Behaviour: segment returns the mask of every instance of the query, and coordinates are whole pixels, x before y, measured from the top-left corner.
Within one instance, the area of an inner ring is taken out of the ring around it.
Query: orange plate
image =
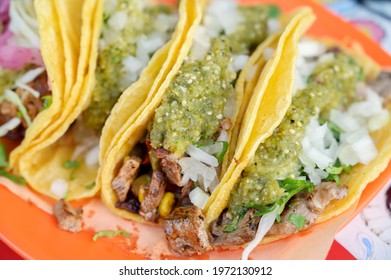
[[[54,218],[30,203],[22,200],[1,185],[0,190],[0,238],[21,256],[27,259],[141,259],[141,256],[122,249],[117,246],[112,246],[114,241],[108,239],[97,242],[91,242],[91,232],[85,231],[74,234],[58,229]],[[330,12],[320,5],[309,0],[271,0],[267,1],[257,0],[244,0],[243,3],[253,3],[266,2],[278,4],[286,12],[303,5],[312,7],[318,18],[309,33],[318,36],[326,36],[341,40],[350,38],[360,42],[368,54],[380,64],[386,68],[391,67],[391,57],[377,44],[350,24]],[[356,209],[351,209],[350,213],[357,213],[370,202],[373,197],[377,194],[390,178],[391,168],[391,163],[380,176],[365,189]],[[279,251],[284,244],[290,244],[290,249],[297,240],[287,239],[263,246],[264,252],[268,250]],[[311,229],[300,236],[316,236],[320,231],[324,231],[332,220]],[[286,256],[286,258],[310,258],[311,256],[300,255]],[[333,235],[327,239],[327,246],[331,245]],[[324,258],[327,251],[314,258]],[[267,254],[263,257],[275,258],[275,255]],[[171,3],[175,1],[165,0],[163,2]],[[225,258],[223,254],[218,258]],[[339,225],[343,224],[345,219]]]

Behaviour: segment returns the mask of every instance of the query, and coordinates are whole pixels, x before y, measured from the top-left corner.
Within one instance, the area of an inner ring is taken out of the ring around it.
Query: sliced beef
[[[163,148],[159,148],[157,149],[153,149],[153,153],[156,158],[161,159],[171,154],[171,152],[170,151]]]
[[[118,208],[134,213],[138,213],[140,209],[140,203],[138,199],[132,192],[128,192],[128,194],[126,200],[122,202],[120,201],[117,202],[115,206]],[[139,187],[143,187],[145,185],[143,185]]]
[[[148,192],[145,197],[141,204],[140,209],[140,215],[147,221],[156,222],[159,215],[158,211],[158,207],[164,195],[166,185],[164,175],[161,171],[153,171],[151,182],[149,187]]]
[[[125,159],[124,163],[119,172],[112,182],[112,188],[116,193],[120,202],[126,201],[125,200],[132,184],[137,177],[141,163],[141,158],[134,156],[128,157],[130,158]]]
[[[176,185],[179,186],[180,183],[182,179],[181,168],[181,167],[178,163],[174,155],[171,154],[161,159],[160,165],[162,170],[170,181],[171,182]]]
[[[255,209],[250,209],[245,215],[242,219],[240,219],[237,227],[235,231],[229,232],[224,232],[224,228],[232,222],[229,214],[225,213],[221,215],[219,219],[212,223],[211,227],[214,245],[223,247],[228,246],[237,246],[245,244],[249,242],[254,239],[257,229],[260,217],[254,216]]]
[[[72,232],[78,232],[82,230],[82,214],[83,212],[81,208],[75,209],[68,203],[62,199],[58,201],[57,201],[54,206],[53,213],[56,218],[57,219],[59,228]]]
[[[391,102],[391,72],[382,72],[377,79],[370,84],[370,87],[380,94],[385,100],[387,104]]]
[[[180,207],[175,209],[168,218],[164,220],[163,224],[166,237],[172,249],[181,255],[186,256],[190,256],[196,254],[202,254],[213,249],[209,239],[210,237],[208,231],[205,226],[204,219],[201,209],[195,206],[189,207]]]
[[[281,222],[275,223],[268,233],[268,235],[289,235],[298,232],[297,227],[292,223],[289,220],[290,215],[294,213],[298,214],[304,217],[306,221],[305,225],[302,230],[309,228],[315,221],[321,213],[323,213],[327,205],[333,200],[339,200],[345,198],[348,193],[348,188],[344,186],[337,187],[335,182],[323,182],[317,186],[311,194],[304,194],[294,197],[290,203],[291,207],[287,207],[281,215]]]

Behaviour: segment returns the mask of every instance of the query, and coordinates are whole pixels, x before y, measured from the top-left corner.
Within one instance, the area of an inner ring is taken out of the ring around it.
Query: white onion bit
[[[54,196],[55,195],[58,199],[64,198],[68,190],[68,184],[65,180],[61,179],[55,179],[51,184],[50,190]]]

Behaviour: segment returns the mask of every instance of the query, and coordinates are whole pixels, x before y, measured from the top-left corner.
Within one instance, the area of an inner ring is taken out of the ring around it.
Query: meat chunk
[[[195,206],[189,207],[179,207],[174,210],[167,219],[164,220],[163,224],[166,237],[172,249],[179,254],[185,256],[190,256],[196,254],[202,254],[213,249],[209,239],[209,233],[205,226],[204,219],[201,209]]]
[[[114,205],[118,208],[134,213],[138,213],[140,209],[140,203],[138,199],[132,192],[128,192],[128,194],[126,200],[122,202],[120,201],[119,201]],[[140,186],[140,187],[144,187],[144,185]]]
[[[156,222],[159,215],[158,211],[158,207],[164,195],[165,191],[166,184],[164,180],[164,174],[159,171],[153,171],[151,182],[149,187],[148,192],[141,204],[140,209],[140,215],[147,221]]]
[[[385,100],[386,104],[391,102],[391,72],[382,72],[377,79],[370,84],[370,87],[380,94]]]
[[[82,215],[83,211],[81,208],[75,209],[68,203],[62,199],[58,201],[57,201],[54,206],[53,213],[56,218],[57,219],[59,228],[72,232],[78,232],[82,230]]]
[[[112,188],[116,193],[120,202],[126,201],[125,200],[132,184],[137,177],[141,163],[141,158],[134,156],[125,158],[124,163],[119,172],[112,182]]]
[[[153,152],[154,156],[159,159],[161,159],[165,157],[166,157],[172,153],[170,151],[163,148],[157,148],[159,149],[154,149]]]
[[[309,228],[315,221],[321,213],[323,213],[327,205],[333,200],[339,200],[345,198],[348,193],[348,188],[344,186],[337,187],[335,182],[323,182],[317,186],[311,194],[305,194],[297,196],[290,203],[292,206],[285,209],[281,216],[281,222],[275,223],[268,233],[268,235],[281,235],[292,234],[298,232],[297,227],[292,223],[289,220],[290,215],[294,213],[301,215],[305,218],[305,224],[302,230]]]
[[[217,220],[211,225],[212,227],[213,244],[217,246],[223,246],[221,247],[230,246],[237,246],[245,244],[253,240],[255,236],[257,231],[257,227],[261,217],[254,216],[255,209],[250,209],[245,215],[242,219],[240,219],[237,227],[235,231],[229,232],[224,232],[224,228],[232,222],[232,220],[226,212]]]
[[[181,167],[178,163],[175,157],[171,154],[161,159],[161,166],[162,170],[170,181],[171,182],[176,185],[179,186],[180,183],[182,179],[181,168]]]

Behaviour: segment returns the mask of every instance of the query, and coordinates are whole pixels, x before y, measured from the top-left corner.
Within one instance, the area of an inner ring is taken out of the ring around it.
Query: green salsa
[[[234,33],[227,35],[223,34],[212,39],[210,49],[204,59],[188,61],[183,65],[165,93],[162,103],[155,113],[150,134],[151,146],[154,148],[163,147],[179,155],[183,153],[189,145],[201,142],[212,138],[219,129],[219,123],[224,117],[224,110],[228,101],[234,93],[234,84],[238,74],[233,71],[230,65],[235,54],[249,53],[267,37],[267,24],[268,6],[260,6],[250,7],[239,7],[244,20],[239,24]]]
[[[96,75],[96,82],[91,103],[88,108],[83,114],[83,120],[87,126],[98,132],[101,130],[112,108],[121,94],[130,84],[126,70],[123,64],[124,60],[131,55],[136,57],[138,39],[143,36],[148,36],[156,30],[156,20],[159,14],[171,14],[175,12],[168,5],[159,5],[143,6],[140,1],[128,0],[119,0],[115,11],[127,12],[127,22],[123,29],[114,31],[109,28],[110,17],[113,16],[105,12],[103,18],[103,31],[101,35],[101,43],[105,44],[101,49],[98,56]],[[137,76],[133,81],[137,80]]]
[[[334,59],[319,64],[309,78],[307,87],[297,92],[293,99],[293,101],[282,122],[270,137],[258,147],[253,160],[244,170],[240,179],[231,195],[229,205],[231,213],[237,214],[243,209],[243,205],[250,203],[261,205],[267,205],[275,202],[284,194],[284,189],[279,185],[279,181],[288,178],[297,178],[300,174],[301,165],[299,157],[302,148],[301,143],[305,133],[305,128],[312,117],[319,113],[322,117],[326,118],[331,109],[346,107],[355,99],[357,83],[363,78],[362,68],[348,56],[342,53],[337,53]]]

